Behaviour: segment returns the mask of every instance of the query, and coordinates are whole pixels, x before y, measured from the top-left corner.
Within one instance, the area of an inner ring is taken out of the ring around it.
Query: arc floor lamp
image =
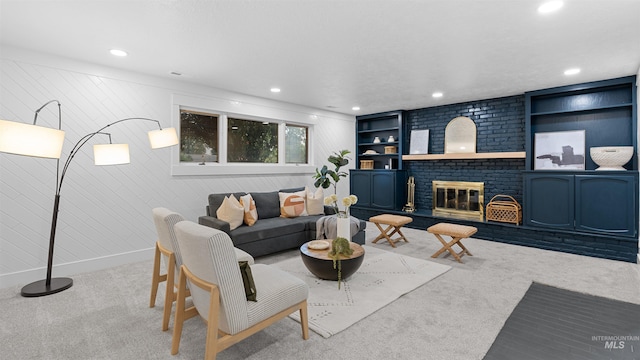
[[[36,157],[57,159],[55,195],[49,243],[47,271],[46,278],[24,286],[21,291],[21,295],[25,297],[33,297],[49,295],[63,291],[73,286],[73,280],[65,277],[52,278],[53,255],[60,197],[60,193],[66,172],[74,157],[83,146],[96,135],[106,135],[109,139],[109,144],[94,145],[94,164],[99,165],[108,165],[125,164],[130,162],[128,144],[111,144],[111,134],[102,131],[116,124],[128,121],[148,121],[157,123],[159,130],[151,130],[148,134],[152,150],[179,144],[175,128],[162,128],[158,120],[143,118],[126,118],[111,123],[93,132],[87,134],[75,143],[61,169],[60,164],[60,159],[64,142],[64,132],[61,128],[62,123],[61,114],[61,103],[57,100],[51,100],[40,107],[35,113],[33,125],[5,120],[0,120],[0,152]],[[50,103],[58,103],[58,129],[49,128],[36,125],[39,112]]]

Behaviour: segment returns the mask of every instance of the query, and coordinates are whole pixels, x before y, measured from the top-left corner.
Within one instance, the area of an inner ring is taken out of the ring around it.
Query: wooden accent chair
[[[178,353],[184,320],[199,314],[207,325],[205,359],[215,359],[218,353],[296,311],[300,312],[303,339],[308,339],[307,300],[309,290],[305,282],[286,272],[265,264],[250,265],[256,289],[256,301],[248,301],[238,261],[234,255],[232,241],[225,232],[188,221],[182,221],[174,227],[181,251],[183,263],[180,269],[178,295],[175,315],[172,351],[174,355]],[[187,280],[189,285],[194,306],[186,309],[185,304]]]
[[[158,287],[161,282],[166,282],[163,316],[162,329],[164,331],[168,330],[169,322],[173,303],[177,297],[177,285],[175,281],[177,279],[179,268],[182,263],[180,252],[174,230],[174,225],[181,221],[185,220],[183,216],[166,208],[159,207],[152,209],[153,218],[157,231],[158,239],[155,246],[155,253],[149,306],[153,308],[155,305]],[[239,249],[233,248],[239,261],[248,261],[251,265],[255,261],[249,254]],[[165,265],[164,272],[162,274],[161,264],[163,256]]]

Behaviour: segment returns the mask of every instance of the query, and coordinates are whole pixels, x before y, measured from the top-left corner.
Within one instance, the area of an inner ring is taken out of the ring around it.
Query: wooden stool
[[[392,247],[396,247],[395,243],[401,240],[408,241],[404,235],[400,230],[402,226],[412,222],[413,219],[410,217],[388,214],[383,214],[369,218],[369,221],[375,224],[381,233],[373,242],[374,243],[383,238],[384,238],[390,243]],[[395,239],[390,238],[398,232],[399,237]],[[389,225],[384,230],[379,224]]]
[[[462,263],[461,256],[466,254],[470,256],[473,256],[460,241],[463,239],[469,237],[477,232],[477,228],[471,226],[467,226],[447,223],[439,223],[428,228],[427,231],[434,234],[444,246],[430,257],[435,258],[447,250],[458,262]],[[463,250],[457,253],[452,249],[452,246],[457,244]],[[446,242],[441,236],[442,235],[451,236],[452,240],[450,242]]]

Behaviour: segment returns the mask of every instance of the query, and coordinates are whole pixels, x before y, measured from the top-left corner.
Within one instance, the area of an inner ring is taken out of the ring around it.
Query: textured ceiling
[[[518,0],[350,1],[312,0],[283,1],[203,0],[86,0],[66,1],[0,0],[0,43],[136,72],[201,84],[237,92],[356,115],[399,109],[411,109],[518,94],[531,90],[636,74],[640,66],[640,0],[567,0],[559,12],[543,16],[535,11],[542,1]],[[112,57],[107,51],[112,48],[125,49],[130,55],[125,58]],[[562,73],[569,67],[581,67],[580,74],[568,78]],[[431,94],[437,91],[445,93],[441,99],[433,99]],[[277,95],[268,90],[275,85],[283,90]],[[357,104],[361,111],[350,110]]]

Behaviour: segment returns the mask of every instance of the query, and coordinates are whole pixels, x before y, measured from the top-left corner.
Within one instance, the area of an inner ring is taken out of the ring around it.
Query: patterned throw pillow
[[[248,194],[241,197],[239,202],[243,206],[244,212],[244,223],[250,226],[254,225],[258,218],[257,210],[256,207],[255,202],[250,194]]]
[[[244,208],[233,195],[228,196],[230,197],[225,197],[220,207],[217,209],[216,214],[217,218],[226,222],[230,223],[230,229],[233,230],[240,226],[243,222],[244,212]]]
[[[309,189],[305,187],[306,192],[307,210],[308,215],[324,215],[324,199],[323,190],[320,186],[315,192],[310,191]]]
[[[305,196],[306,194],[305,190],[294,193],[279,193],[280,203],[280,209],[281,217],[286,217],[291,218],[301,216],[307,216]]]

